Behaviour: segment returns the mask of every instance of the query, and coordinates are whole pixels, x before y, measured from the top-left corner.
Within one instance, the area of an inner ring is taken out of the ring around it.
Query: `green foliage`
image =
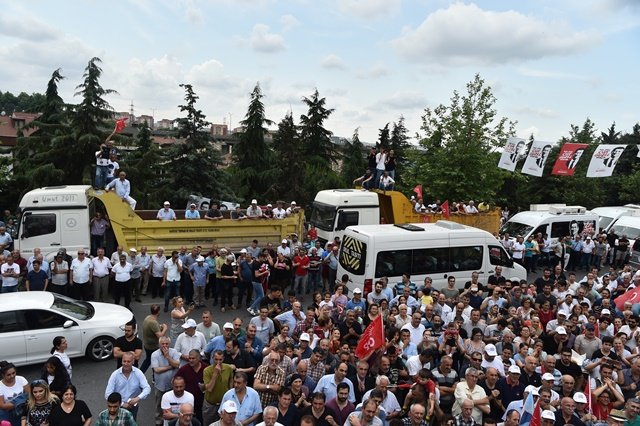
[[[326,98],[320,98],[317,88],[309,98],[305,97],[301,100],[308,108],[308,113],[300,116],[300,137],[303,142],[305,159],[309,162],[327,169],[331,168],[336,163],[337,157],[337,151],[331,140],[332,132],[324,128],[324,123],[334,111],[334,109],[326,109]]]
[[[163,168],[166,172],[166,183],[159,194],[163,197],[169,199],[176,205],[185,205],[190,194],[194,194],[217,199],[229,192],[224,172],[219,168],[221,161],[219,151],[213,147],[211,134],[205,128],[211,124],[205,120],[206,116],[196,106],[198,98],[190,84],[179,84],[185,91],[185,104],[179,106],[181,112],[186,113],[186,117],[177,120],[178,128],[178,137],[185,141],[173,144],[167,151]]]
[[[281,121],[278,125],[278,130],[274,136],[273,145],[273,156],[275,160],[275,176],[274,183],[269,189],[268,193],[273,199],[292,200],[299,200],[298,203],[302,202],[304,195],[304,189],[303,182],[305,178],[304,174],[305,170],[305,162],[303,152],[303,146],[299,136],[298,131],[293,119],[292,114],[288,113]],[[262,167],[268,167],[266,164]]]
[[[367,164],[364,154],[364,146],[359,138],[358,129],[355,129],[351,141],[347,141],[343,148],[343,158],[341,172],[341,177],[347,186],[352,186],[351,182],[364,174]]]
[[[155,209],[163,202],[163,189],[166,183],[166,177],[161,172],[164,158],[158,146],[154,144],[151,135],[151,131],[146,122],[138,127],[138,132],[133,142],[136,149],[127,154],[122,160],[121,168],[126,171],[128,179],[133,183],[132,188],[132,197],[138,201],[138,205],[140,209]]]
[[[379,134],[377,144],[380,147],[386,150],[390,149],[390,145],[391,143],[390,138],[390,134],[389,123],[386,123],[384,127],[381,129],[379,129]]]
[[[423,134],[419,143],[425,151],[413,159],[415,167],[420,171],[416,174],[420,181],[425,182],[429,197],[453,200],[466,200],[470,199],[493,200],[505,177],[505,173],[496,167],[498,157],[496,149],[502,146],[508,137],[514,134],[514,123],[504,118],[497,118],[495,107],[496,99],[479,75],[475,75],[475,79],[468,83],[466,95],[461,95],[455,90],[450,106],[440,105],[433,109],[427,108],[422,118],[422,128]]]
[[[265,108],[262,100],[263,96],[258,82],[251,94],[251,98],[245,118],[239,123],[246,128],[238,143],[234,146],[233,155],[237,175],[235,180],[240,189],[239,193],[244,199],[249,199],[257,194],[264,194],[272,182],[275,170],[272,166],[272,154],[265,140],[265,135],[268,131],[267,126],[274,123],[265,117]]]
[[[407,159],[407,151],[410,147],[409,139],[407,135],[408,131],[405,126],[404,121],[404,117],[400,116],[399,120],[393,123],[390,140],[390,150],[393,150],[396,158],[396,188],[400,190],[406,189],[410,191],[414,188],[409,186],[411,185],[404,182],[412,182],[410,181],[406,181],[404,176],[406,168],[405,164]]]
[[[22,91],[17,97],[10,92],[4,92],[0,91],[0,111],[4,111],[7,115],[11,115],[15,112],[25,112],[34,113],[41,112],[43,105],[45,102],[45,96],[39,93],[33,93],[30,95]]]

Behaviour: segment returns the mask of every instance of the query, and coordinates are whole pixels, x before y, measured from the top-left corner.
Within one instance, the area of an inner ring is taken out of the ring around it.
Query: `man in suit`
[[[571,170],[575,169],[581,156],[582,156],[585,150],[584,148],[580,148],[576,149],[572,155],[572,156],[567,162],[567,169]]]
[[[348,377],[353,384],[356,401],[361,401],[364,394],[371,389],[375,388],[375,377],[369,375],[369,364],[365,361],[359,361],[357,364],[356,375]]]
[[[541,168],[543,167],[551,149],[551,145],[546,145],[542,148],[540,156],[535,162],[537,166]]]
[[[604,165],[609,168],[613,168],[616,164],[624,149],[623,147],[617,147],[611,151],[610,156],[606,159],[604,161]]]

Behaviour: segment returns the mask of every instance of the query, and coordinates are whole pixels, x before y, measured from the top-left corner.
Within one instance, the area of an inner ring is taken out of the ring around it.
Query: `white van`
[[[623,216],[627,216],[632,215],[633,212],[636,211],[640,212],[640,205],[628,204],[623,206],[598,207],[591,210],[599,216],[599,226],[602,231],[607,232],[618,219]]]
[[[531,235],[537,235],[538,233],[547,234],[554,243],[562,236],[591,235],[599,230],[598,215],[581,206],[567,206],[563,204],[556,205],[531,205],[530,210],[518,213],[511,217],[507,222],[500,230],[501,234],[508,233],[512,239],[518,236],[522,236],[525,240]]]
[[[375,280],[387,276],[391,286],[400,281],[403,273],[408,272],[414,284],[421,285],[425,277],[431,277],[435,288],[445,287],[449,275],[455,276],[457,285],[461,288],[471,277],[472,272],[478,271],[481,283],[486,283],[496,266],[503,266],[503,276],[510,278],[527,279],[527,274],[524,268],[513,261],[496,238],[488,232],[449,221],[440,220],[435,223],[405,224],[399,225],[365,225],[348,227],[345,231],[339,254],[338,278],[347,273],[352,281],[349,285],[351,291],[356,287],[363,289],[365,294],[370,291]]]
[[[640,243],[637,242],[640,240],[640,210],[635,210],[630,215],[621,217],[612,225],[611,230],[618,236],[626,235],[630,242],[630,250],[631,250],[629,263],[634,270],[640,269]]]

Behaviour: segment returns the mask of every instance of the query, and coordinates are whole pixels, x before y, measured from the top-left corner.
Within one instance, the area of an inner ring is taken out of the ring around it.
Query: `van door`
[[[502,274],[505,278],[509,279],[517,277],[520,279],[526,279],[526,274],[523,275],[523,268],[512,260],[501,244],[488,244],[489,264],[490,269],[487,276],[493,274],[496,266],[501,266],[503,269]]]
[[[19,246],[22,256],[27,258],[33,255],[33,249],[37,247],[41,248],[44,258],[48,259],[48,254],[56,252],[61,246],[60,211],[25,211],[22,216],[19,232]]]
[[[485,248],[483,244],[469,244],[462,246],[453,246],[449,248],[450,264],[450,274],[456,278],[456,287],[463,288],[464,284],[471,280],[472,271],[478,272],[480,283],[487,283],[488,275],[483,267],[483,260],[485,256]]]

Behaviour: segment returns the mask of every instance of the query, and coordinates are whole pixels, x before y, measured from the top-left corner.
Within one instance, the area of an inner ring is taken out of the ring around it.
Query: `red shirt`
[[[296,266],[295,273],[296,276],[306,276],[308,273],[308,269],[304,267],[309,265],[310,261],[309,257],[306,255],[302,256],[304,257],[296,256],[294,257],[293,262],[294,264],[298,264],[298,266]]]

